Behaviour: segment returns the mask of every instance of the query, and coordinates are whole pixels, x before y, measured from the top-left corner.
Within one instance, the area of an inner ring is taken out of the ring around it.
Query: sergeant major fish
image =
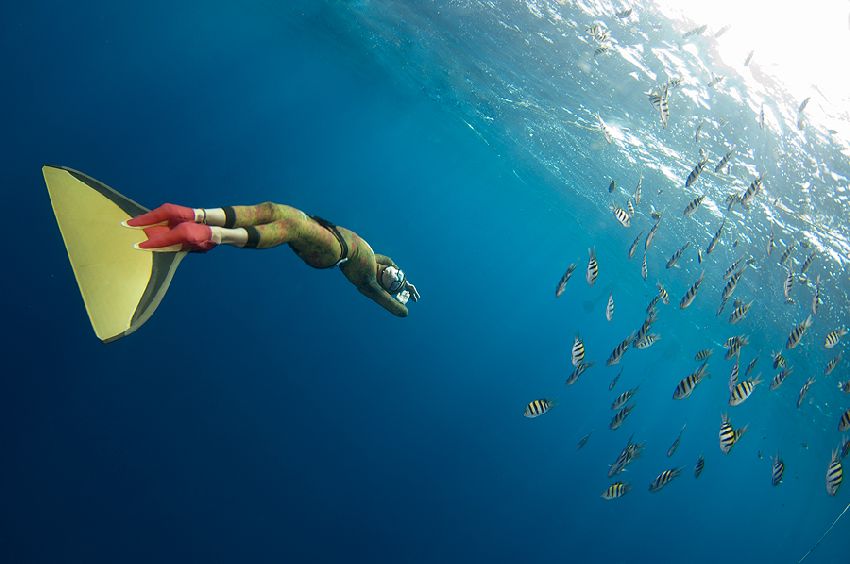
[[[657,231],[660,224],[660,217],[650,230],[646,237],[645,244],[645,250],[648,250],[653,239]]]
[[[737,307],[731,312],[729,320],[730,324],[736,324],[747,316],[749,310],[753,302],[751,300],[749,303],[743,304]]]
[[[827,376],[831,374],[836,366],[840,362],[843,353],[839,353],[839,354],[830,360],[827,364],[825,368],[824,375]]]
[[[630,227],[630,215],[625,211],[621,208],[615,206],[612,210],[614,216],[622,226],[626,228]]]
[[[689,203],[683,211],[683,216],[688,217],[692,216],[700,206],[705,197],[704,195],[700,195]]]
[[[789,269],[783,285],[783,288],[785,303],[790,304],[794,304],[795,302],[791,296],[791,292],[793,287],[794,279],[794,275],[793,270]]]
[[[745,372],[745,376],[749,376],[749,375],[756,365],[759,359],[759,357],[757,356],[751,360],[747,367]]]
[[[704,468],[704,464],[705,464],[703,455],[700,455],[696,463],[694,470],[694,477],[698,479],[700,476]]]
[[[715,248],[721,236],[727,220],[725,216],[721,225],[715,233],[708,246],[706,250],[706,254],[711,254]]]
[[[632,406],[626,406],[619,411],[613,416],[609,426],[610,430],[615,430],[620,427],[631,412],[635,406],[631,405]]]
[[[694,300],[696,296],[700,286],[704,278],[705,271],[702,271],[699,277],[696,281],[690,288],[683,297],[680,302],[680,309],[684,309],[690,306]]]
[[[639,387],[635,387],[626,391],[622,393],[612,402],[611,407],[612,410],[618,410],[627,404],[637,391],[638,391]]]
[[[574,384],[585,371],[589,368],[593,366],[592,362],[585,363],[581,362],[576,366],[571,374],[566,381],[566,385],[570,385]]]
[[[666,267],[667,269],[671,268],[676,265],[682,255],[690,246],[692,242],[687,242],[675,252],[666,263]]]
[[[554,405],[554,400],[545,399],[537,399],[532,401],[527,404],[524,414],[525,417],[530,418],[534,418],[544,414],[550,410]]]
[[[614,312],[614,305],[613,294],[609,294],[609,297],[606,308],[606,318],[608,322],[612,321]]]
[[[812,300],[811,310],[813,315],[816,315],[821,302],[820,297],[820,276],[818,275],[815,282],[815,288]]]
[[[586,279],[589,285],[593,286],[598,276],[598,265],[595,254],[595,250],[592,248],[588,249],[589,253],[589,259],[586,271]]]
[[[798,345],[802,337],[811,326],[813,322],[810,314],[805,320],[794,328],[789,335],[786,342],[786,349],[793,349]]]
[[[723,413],[722,417],[722,421],[719,433],[719,442],[721,451],[725,454],[729,453],[733,447],[747,431],[749,425],[746,425],[742,428],[734,430],[727,415]]]
[[[674,391],[673,398],[675,400],[680,400],[689,397],[695,388],[707,374],[707,360],[693,373],[687,376],[681,380]]]
[[[694,358],[696,361],[700,361],[705,360],[710,357],[713,353],[713,349],[709,348],[700,350],[696,353]]]
[[[835,496],[843,480],[843,468],[838,456],[838,452],[836,449],[832,454],[831,460],[826,473],[826,488],[828,495]]]
[[[585,356],[585,348],[582,340],[579,335],[576,335],[574,341],[571,351],[571,361],[572,365],[577,367],[583,360]]]
[[[793,367],[789,367],[780,371],[773,379],[771,383],[770,390],[773,391],[779,388],[788,376],[793,373]]]
[[[615,482],[608,487],[602,494],[601,497],[606,500],[610,500],[615,499],[621,497],[630,491],[630,487],[629,484],[621,482]]]
[[[647,279],[648,275],[647,259],[647,255],[645,251],[644,253],[641,268],[641,275],[644,281]]]
[[[622,368],[619,373],[613,378],[609,384],[608,391],[612,391],[616,385],[622,373]]]
[[[614,348],[606,363],[609,366],[615,365],[619,363],[623,355],[628,348],[630,344],[634,338],[634,334],[632,334]]]
[[[842,327],[841,329],[830,331],[827,335],[824,342],[824,347],[827,349],[831,349],[838,343],[841,338],[847,334],[848,330]]]
[[[730,149],[718,163],[715,167],[714,170],[715,173],[719,173],[725,168],[729,165],[730,160],[733,153],[733,149]]]
[[[697,181],[700,175],[708,161],[707,157],[702,157],[697,163],[688,176],[685,183],[685,187],[689,187]]]
[[[729,401],[729,406],[735,406],[739,405],[748,399],[758,384],[762,382],[759,376],[755,380],[745,380],[737,383],[731,391]]]
[[[762,188],[763,177],[760,176],[753,180],[745,192],[741,197],[740,202],[745,209],[749,207],[750,202],[759,194]]]
[[[661,299],[664,304],[669,304],[669,294],[659,280],[656,285],[658,291],[658,295]]]
[[[670,482],[675,478],[680,475],[681,469],[677,468],[675,469],[669,469],[665,470],[655,478],[649,487],[649,492],[657,492]]]
[[[772,477],[771,482],[773,486],[778,486],[782,481],[785,467],[784,464],[778,453],[773,459],[772,470]]]

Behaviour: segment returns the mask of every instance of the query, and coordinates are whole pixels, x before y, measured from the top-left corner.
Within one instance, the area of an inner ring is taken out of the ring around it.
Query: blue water
[[[753,115],[727,98],[692,108],[684,95],[671,101],[671,128],[662,131],[644,93],[654,82],[631,78],[616,54],[597,59],[582,34],[594,18],[574,7],[543,3],[415,3],[301,1],[204,4],[34,3],[8,8],[0,23],[0,60],[3,64],[6,273],[0,280],[8,332],[0,402],[4,459],[0,467],[0,560],[7,562],[687,562],[798,561],[849,501],[847,485],[832,499],[823,487],[831,450],[840,444],[837,417],[849,405],[834,383],[847,377],[846,361],[825,378],[822,365],[843,347],[823,351],[823,335],[846,321],[846,197],[812,190],[799,203],[794,183],[811,172],[788,155],[809,155],[822,178],[850,176],[845,158],[816,131],[809,139],[759,132]],[[152,208],[165,200],[204,208],[276,200],[322,216],[354,230],[404,267],[423,295],[406,319],[396,319],[361,296],[338,272],[308,269],[286,248],[263,251],[224,248],[186,258],[157,314],[133,336],[104,346],[92,334],[41,179],[42,163],[71,165]],[[742,184],[765,169],[768,198],[785,201],[784,215],[764,197],[756,212],[732,216],[734,228],[704,264],[707,279],[692,307],[681,312],[675,304],[701,271],[691,253],[680,269],[664,270],[665,259],[687,239],[704,248],[721,219],[726,185],[714,177],[700,179],[712,202],[688,223],[679,212],[693,195],[679,189],[697,158],[693,120],[715,119],[722,108],[729,128],[706,126],[712,169],[727,139],[742,147],[736,176]],[[811,289],[796,286],[798,305],[784,306],[778,257],[787,242],[805,238],[822,253],[810,272],[823,274],[825,303],[803,345],[787,354],[796,371],[777,393],[762,384],[742,407],[727,406],[729,365],[719,344],[732,334],[751,334],[741,365],[759,353],[758,371],[771,380],[770,355],[808,311]],[[726,266],[745,251],[759,262],[735,294],[756,301],[748,319],[734,327],[715,315]],[[646,351],[628,351],[619,367],[604,366],[610,350],[641,323],[658,279],[672,295],[653,329],[663,339]],[[607,468],[632,432],[647,448],[621,477],[634,487],[622,500],[603,501]],[[644,281],[625,251],[639,230],[650,229],[649,204],[665,211]],[[712,345],[711,376],[683,403],[670,400],[676,382],[695,369],[693,353]],[[842,521],[806,562],[847,562],[850,519]],[[634,413],[617,432],[607,429],[613,396],[639,384]],[[622,205],[643,173],[643,201],[628,231],[614,222],[608,204]],[[570,345],[579,331],[595,366],[568,388]],[[721,413],[729,411],[735,426],[751,425],[728,457],[716,446]],[[591,126],[594,113],[646,144],[608,143]],[[653,28],[674,37],[670,24],[650,14],[619,39],[645,40]],[[532,421],[521,416],[527,402],[540,396],[558,400],[553,411]],[[646,489],[662,469],[682,466],[683,474],[658,494]],[[784,484],[770,487],[770,457],[779,450],[787,464]],[[588,247],[594,246],[601,272],[593,288],[583,280]],[[579,265],[562,298],[553,298],[556,280],[571,261]],[[817,378],[802,409],[794,408],[798,389],[809,374]],[[776,224],[778,250],[764,258],[769,215]],[[664,453],[686,422],[681,447],[670,460]],[[603,316],[609,291],[617,303],[613,322]],[[701,452],[707,467],[698,481],[692,467]],[[572,26],[537,16],[540,5]],[[624,373],[613,393],[607,384],[621,367]],[[586,448],[576,451],[578,438],[593,431]],[[611,177],[624,192],[607,195]]]

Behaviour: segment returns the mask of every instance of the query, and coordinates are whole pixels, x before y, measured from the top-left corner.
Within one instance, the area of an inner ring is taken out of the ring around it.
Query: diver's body
[[[362,293],[396,316],[405,317],[409,313],[406,304],[410,297],[416,302],[420,297],[414,285],[407,282],[404,274],[389,257],[375,253],[367,242],[351,230],[337,226],[321,218],[307,215],[294,207],[268,202],[257,205],[206,209],[194,209],[172,204],[165,204],[150,212],[127,221],[126,226],[145,230],[149,240],[139,244],[137,248],[153,251],[207,251],[221,243],[244,248],[271,248],[286,243],[307,264],[315,268],[330,268],[338,266],[347,279]]]

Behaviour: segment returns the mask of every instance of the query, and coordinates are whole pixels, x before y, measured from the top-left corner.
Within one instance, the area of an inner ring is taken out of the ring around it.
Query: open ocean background
[[[621,21],[610,3],[290,0],[286,2],[31,2],[5,6],[0,21],[3,127],[5,275],[0,277],[6,326],[0,397],[0,562],[51,562],[790,562],[799,560],[850,501],[850,485],[827,497],[823,482],[831,451],[842,443],[836,425],[850,398],[835,387],[849,376],[846,359],[827,377],[822,366],[846,345],[823,350],[825,333],[848,323],[848,143],[811,124],[796,129],[798,103],[765,75],[760,91],[714,60],[708,33],[683,46],[681,29],[649,8]],[[134,335],[102,346],[89,326],[41,176],[44,162],[80,169],[150,208],[167,201],[201,208],[276,200],[351,228],[402,266],[423,294],[407,319],[396,319],[363,297],[337,272],[310,269],[285,247],[263,251],[224,248],[186,258],[156,315]],[[769,392],[770,355],[809,311],[812,288],[796,284],[796,305],[784,305],[779,254],[794,240],[796,265],[817,249],[809,276],[822,275],[824,303],[802,345],[786,355],[796,371],[777,392]],[[757,354],[764,383],[743,406],[729,408],[723,340],[740,332],[750,334],[741,369]],[[655,347],[628,351],[619,367],[604,366],[610,350],[639,325],[659,279],[670,291],[671,305],[660,307]],[[755,302],[748,318],[734,327],[715,315],[726,266],[745,253],[757,259],[734,295]],[[718,249],[697,266],[694,248],[704,248],[725,214],[724,196],[741,191],[762,171],[766,187],[748,213],[736,207]],[[632,433],[647,449],[620,477],[634,488],[620,500],[603,501],[607,469]],[[850,522],[843,519],[806,562],[850,562]],[[684,402],[670,400],[677,382],[695,369],[694,352],[713,346],[709,378]],[[625,252],[637,233],[651,228],[650,205],[665,214],[648,257],[649,279],[640,278],[641,249],[630,262]],[[676,75],[684,82],[670,97],[670,127],[663,129],[644,92]],[[634,411],[619,430],[609,431],[610,403],[620,391],[639,385]],[[568,388],[569,350],[578,331],[595,366]],[[717,446],[722,412],[750,430],[727,456]],[[623,206],[643,174],[643,199],[628,230],[616,223],[608,206]],[[597,56],[585,28],[602,21],[616,40],[610,53]],[[528,401],[544,397],[558,400],[551,412],[535,420],[521,416]],[[704,268],[707,277],[693,305],[684,312],[675,304]],[[655,495],[646,488],[663,469],[683,466],[682,475]],[[712,157],[698,184],[683,189],[701,146]],[[583,280],[589,246],[596,248],[601,274],[592,288]],[[770,457],[779,451],[787,465],[783,485],[770,485]],[[737,148],[729,177],[710,172],[732,143]],[[555,284],[572,261],[579,265],[562,298],[554,299]],[[670,253],[693,240],[679,268],[663,268]],[[614,144],[592,129],[597,113],[614,129]],[[698,192],[708,197],[692,219],[680,212]],[[817,378],[800,410],[794,407],[798,390],[808,376]],[[664,454],[685,422],[681,446],[670,460]],[[709,69],[728,78],[716,89],[708,89]],[[764,256],[772,220],[779,248]],[[612,323],[603,315],[609,292],[617,305]],[[692,467],[701,453],[707,464],[697,481]],[[762,101],[769,115],[764,131],[757,124]],[[607,384],[622,367],[623,375],[612,393]],[[585,449],[575,442],[592,431]],[[703,141],[693,139],[701,120]]]

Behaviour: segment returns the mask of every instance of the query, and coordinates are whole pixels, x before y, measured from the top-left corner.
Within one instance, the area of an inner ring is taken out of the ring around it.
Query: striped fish
[[[686,424],[684,424],[677,437],[668,449],[667,452],[667,457],[672,457],[678,448],[681,441],[682,435],[686,427]]]
[[[793,367],[789,367],[780,371],[773,379],[771,383],[770,390],[772,391],[778,389],[789,375],[793,374]]]
[[[840,418],[838,428],[839,432],[844,432],[850,429],[850,409],[849,409],[843,413]]]
[[[629,439],[626,446],[622,450],[617,457],[614,463],[609,466],[608,477],[610,478],[620,472],[624,471],[626,468],[634,459],[639,457],[644,447],[643,443],[632,443],[633,434]]]
[[[705,271],[703,270],[699,277],[696,281],[686,293],[683,297],[680,302],[680,309],[684,309],[690,306],[694,300],[696,296],[700,286],[704,278]]]
[[[838,389],[841,391],[845,393],[850,394],[850,380],[849,380],[845,382],[838,382]]]
[[[733,338],[736,339],[730,343],[724,356],[725,360],[729,360],[733,357],[740,354],[741,348],[749,343],[748,336],[745,335],[743,336]]]
[[[728,280],[738,269],[738,268],[747,258],[746,256],[742,256],[734,261],[726,270],[723,276],[724,280]]]
[[[827,335],[824,342],[824,347],[827,349],[831,349],[838,343],[841,338],[847,334],[847,329],[841,328],[842,329],[830,331]]]
[[[688,217],[692,216],[700,206],[705,197],[706,196],[702,195],[696,198],[689,203],[683,211],[683,216]]]
[[[628,253],[628,257],[631,259],[634,255],[636,251],[639,241],[643,234],[642,230],[636,237],[633,242],[629,248]]]
[[[778,369],[786,366],[786,362],[784,357],[781,352],[772,352],[773,362],[773,368]]]
[[[804,384],[800,390],[796,404],[796,407],[799,409],[810,387],[814,382],[814,378],[809,378]]]
[[[695,166],[688,176],[686,180],[685,187],[689,187],[696,182],[704,168],[707,163],[708,159],[706,158],[702,158]]]
[[[721,225],[715,233],[710,242],[706,250],[706,254],[711,254],[715,248],[720,238],[725,227],[726,222],[726,218],[725,216]]]
[[[738,382],[739,374],[739,362],[737,358],[731,368],[728,386],[731,394],[735,387]]]
[[[598,265],[595,254],[595,250],[592,248],[589,249],[589,259],[586,271],[586,279],[589,285],[593,286],[598,276]]]
[[[843,480],[843,469],[839,458],[838,457],[838,450],[832,452],[832,457],[826,473],[826,488],[828,495],[835,496]]]
[[[759,116],[759,125],[760,129],[764,130],[765,116],[764,110],[764,106],[762,103]]]
[[[728,454],[737,442],[746,432],[748,428],[748,425],[736,430],[732,426],[730,421],[727,415],[723,414],[722,417],[722,421],[719,433],[719,442],[721,451],[725,454]]]
[[[816,257],[817,252],[812,252],[804,261],[800,269],[801,274],[805,274],[810,267]]]
[[[794,304],[795,302],[791,296],[791,291],[793,287],[794,279],[794,272],[789,268],[786,278],[784,282],[783,289],[784,293],[785,303]]]
[[[630,491],[630,486],[626,483],[621,482],[617,482],[612,484],[603,492],[601,497],[604,499],[609,500],[615,499],[621,497]]]
[[[707,360],[693,373],[687,376],[681,380],[674,391],[673,398],[675,400],[680,400],[689,397],[695,388],[707,374]]]
[[[643,177],[641,173],[639,180],[639,181],[635,189],[634,195],[635,205],[640,205],[641,197],[641,190]]]
[[[809,102],[811,98],[812,97],[808,97],[803,100],[798,108],[798,113],[802,113],[805,108]]]
[[[619,411],[613,416],[609,426],[610,430],[615,430],[620,427],[631,412],[635,406],[631,405],[632,406],[626,406]]]
[[[740,202],[744,208],[748,208],[750,203],[760,192],[762,188],[762,176],[755,178],[741,197]]]
[[[635,343],[635,348],[640,349],[645,349],[650,347],[658,341],[661,337],[660,335],[653,333],[646,335]]]
[[[666,263],[666,267],[667,269],[671,268],[676,265],[679,260],[681,256],[690,246],[692,242],[687,242],[675,252]]]
[[[669,304],[669,294],[659,280],[656,285],[658,291],[658,295],[661,299],[664,304]]]
[[[660,295],[655,295],[650,301],[646,308],[646,312],[648,315],[657,313],[657,306],[658,302],[662,299]]]
[[[820,297],[820,276],[818,275],[815,282],[815,289],[812,301],[811,310],[813,315],[817,315],[818,308],[821,302]]]
[[[528,403],[524,412],[524,416],[528,418],[534,418],[544,414],[554,407],[554,400],[545,399],[536,399]]]
[[[642,264],[641,269],[641,275],[644,281],[647,280],[648,275],[647,258],[646,251],[643,256]]]
[[[773,459],[772,472],[772,479],[771,481],[773,486],[778,486],[782,481],[785,467],[784,464],[778,453]]]
[[[843,353],[840,353],[828,362],[825,368],[824,375],[827,376],[831,374],[836,366],[840,362]]]
[[[695,136],[694,136],[696,144],[697,143],[699,143],[699,138],[703,125],[704,127],[704,123],[702,120],[698,125],[695,131]]]
[[[582,340],[579,335],[576,335],[571,351],[571,361],[572,365],[577,367],[583,360],[585,356],[585,348]]]
[[[850,453],[850,437],[846,437],[843,442],[841,448],[841,457],[842,459],[847,457]]]
[[[681,471],[680,467],[675,469],[669,469],[665,470],[655,478],[649,487],[649,492],[657,492],[679,475]]]
[[[660,217],[650,230],[647,235],[645,242],[645,250],[648,250],[653,239],[660,225]]]
[[[614,348],[606,363],[609,366],[615,365],[619,363],[623,355],[628,348],[630,344],[634,338],[634,334],[632,334]]]
[[[606,308],[606,318],[609,322],[613,319],[614,309],[614,305],[613,294],[609,294],[609,297]]]
[[[751,394],[758,384],[762,382],[759,376],[753,380],[745,380],[737,383],[731,391],[729,401],[729,406],[735,406],[739,405],[748,399]]]
[[[694,477],[698,479],[700,476],[704,468],[704,464],[705,464],[703,455],[700,455],[696,463],[694,470]]]
[[[793,349],[798,345],[802,337],[812,324],[812,317],[810,314],[805,320],[794,328],[789,335],[786,344],[786,349]]]
[[[727,168],[727,174],[728,172],[728,167],[731,157],[733,153],[733,149],[730,149],[718,163],[715,167],[714,170],[715,173],[719,173],[725,168]]]
[[[622,226],[627,228],[630,227],[630,215],[625,211],[621,208],[615,206],[612,210],[614,216]]]
[[[713,353],[713,349],[709,348],[700,350],[696,353],[694,359],[697,361],[702,361],[708,359]]]
[[[634,395],[638,391],[639,387],[635,387],[624,392],[619,395],[614,401],[611,406],[611,410],[618,410],[625,406],[628,402]]]
[[[627,201],[627,210],[629,214],[630,217],[635,215],[635,210],[634,205],[631,199],[630,199],[628,200]]]
[[[745,264],[743,268],[737,271],[730,276],[727,283],[724,288],[722,292],[722,299],[724,302],[730,298],[734,292],[743,274],[749,266]]]
[[[567,284],[576,268],[576,263],[571,263],[567,268],[564,274],[560,280],[556,288],[555,296],[556,298],[560,297],[563,293]]]
[[[735,324],[737,323],[747,316],[749,310],[752,304],[752,300],[749,303],[740,305],[733,310],[730,315],[729,322],[731,324]]]
[[[792,242],[788,244],[780,257],[779,264],[784,264],[796,250],[796,243]]]
[[[593,366],[592,362],[585,363],[583,362],[576,366],[571,374],[566,381],[566,385],[570,385],[574,384],[583,373],[589,368]]]

